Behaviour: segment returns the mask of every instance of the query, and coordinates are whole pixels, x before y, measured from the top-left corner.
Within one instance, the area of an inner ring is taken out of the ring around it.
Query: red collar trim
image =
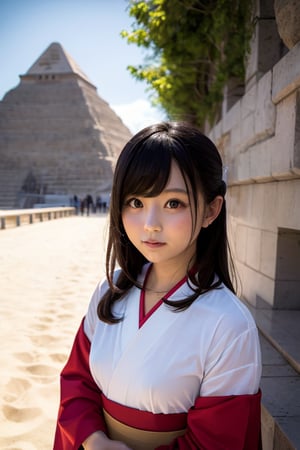
[[[186,282],[188,278],[187,276],[183,277],[180,281],[176,283],[176,285],[171,288],[162,298],[158,300],[156,304],[149,310],[147,314],[145,314],[145,292],[144,288],[146,285],[150,272],[152,268],[152,265],[150,265],[145,276],[142,289],[141,290],[140,296],[139,313],[139,328],[143,327],[142,326],[156,310],[160,307],[164,300],[168,298],[176,291]]]

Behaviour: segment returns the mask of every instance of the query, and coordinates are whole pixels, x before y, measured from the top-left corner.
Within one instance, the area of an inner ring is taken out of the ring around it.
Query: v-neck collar
[[[139,327],[140,329],[143,325],[161,305],[165,299],[169,298],[172,294],[176,291],[186,282],[188,278],[186,275],[169,290],[162,298],[157,301],[153,307],[149,310],[147,314],[145,314],[145,287],[150,273],[152,268],[152,264],[150,264],[148,268],[143,282],[143,286],[140,293],[139,314]]]

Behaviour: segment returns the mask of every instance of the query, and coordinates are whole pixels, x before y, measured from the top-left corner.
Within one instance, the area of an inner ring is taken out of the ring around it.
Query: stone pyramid
[[[77,195],[82,198],[88,194],[95,196],[108,195],[110,191],[114,164],[119,153],[131,135],[129,130],[111,108],[97,93],[96,88],[59,43],[52,43],[30,68],[26,74],[20,76],[20,82],[17,87],[7,92],[0,104],[0,208],[25,207],[32,207],[34,202],[40,203],[44,195],[69,196]]]

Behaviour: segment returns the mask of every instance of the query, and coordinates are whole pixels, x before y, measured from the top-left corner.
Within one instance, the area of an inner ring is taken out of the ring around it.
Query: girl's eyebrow
[[[187,195],[188,194],[186,190],[182,188],[170,188],[163,190],[163,193],[182,193]]]

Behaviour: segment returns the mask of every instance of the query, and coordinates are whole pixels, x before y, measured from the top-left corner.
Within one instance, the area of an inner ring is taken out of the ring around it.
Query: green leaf
[[[158,104],[163,107],[169,117],[180,118],[194,122],[202,127],[206,119],[212,121],[216,118],[222,98],[224,86],[233,77],[243,80],[245,71],[244,62],[247,53],[252,32],[251,18],[252,8],[252,2],[248,0],[129,0],[129,15],[135,19],[130,31],[122,30],[121,35],[128,43],[133,44],[146,48],[148,53],[143,63],[137,67],[129,66],[128,71],[138,80],[146,81],[154,103]]]

